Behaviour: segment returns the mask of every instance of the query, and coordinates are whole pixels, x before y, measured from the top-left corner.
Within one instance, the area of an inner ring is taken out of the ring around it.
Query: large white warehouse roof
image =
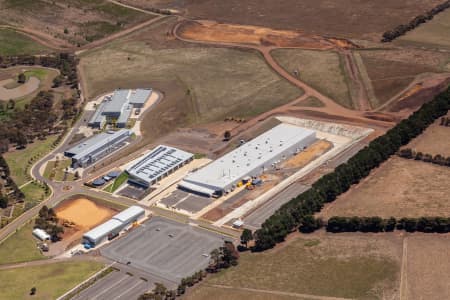
[[[217,190],[224,190],[237,181],[257,170],[262,171],[271,167],[271,163],[289,152],[298,152],[315,140],[315,132],[311,130],[288,124],[283,123],[275,127],[211,163],[199,170],[186,176],[180,184],[180,187],[184,187],[190,189],[188,183],[199,185]],[[299,149],[290,150],[296,147],[302,147]]]
[[[94,228],[83,235],[83,237],[88,238],[92,241],[96,241],[100,240],[111,232],[123,226],[123,223],[118,220],[114,219],[111,219]]]
[[[114,216],[113,219],[115,219],[122,222],[122,223],[126,223],[130,221],[132,219],[138,217],[143,214],[145,214],[145,210],[142,208],[138,206],[132,206]]]

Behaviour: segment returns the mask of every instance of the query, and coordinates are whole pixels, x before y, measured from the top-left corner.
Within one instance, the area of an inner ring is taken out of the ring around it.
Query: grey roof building
[[[116,123],[117,127],[121,128],[125,127],[130,116],[133,108],[142,108],[148,100],[152,93],[152,89],[138,89],[134,90],[124,89],[125,90],[117,89],[112,96],[107,96],[98,106],[95,113],[89,121],[88,125],[92,127],[101,128],[107,123]]]
[[[188,175],[180,182],[179,188],[203,195],[212,196],[219,196],[230,190],[241,180],[247,176],[258,176],[267,170],[275,168],[279,162],[293,156],[307,147],[316,141],[316,135],[314,131],[288,124],[280,124],[236,149],[195,172]]]
[[[88,243],[95,246],[107,240],[108,237],[114,235],[119,234],[119,232],[134,222],[138,221],[145,217],[145,210],[138,206],[132,206],[117,214],[111,219],[103,223],[98,226],[87,232],[83,236],[83,243]]]
[[[160,145],[154,149],[144,157],[139,159],[129,168],[125,171],[129,174],[128,182],[134,184],[147,188],[189,162],[193,160],[194,155],[192,153],[186,152],[170,146]]]
[[[72,159],[72,167],[85,167],[95,162],[105,156],[124,146],[126,141],[129,139],[132,133],[130,130],[122,129],[123,130],[102,133],[95,135],[88,139],[65,151],[64,155]]]

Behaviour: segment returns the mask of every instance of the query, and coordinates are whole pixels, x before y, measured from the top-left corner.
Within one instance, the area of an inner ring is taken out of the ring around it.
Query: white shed
[[[33,235],[42,241],[50,240],[51,236],[46,232],[43,230],[39,228],[37,228],[32,231]]]
[[[132,223],[141,219],[145,216],[145,210],[142,208],[138,206],[131,206],[113,217],[113,219],[117,220],[121,222],[126,226],[130,225]]]

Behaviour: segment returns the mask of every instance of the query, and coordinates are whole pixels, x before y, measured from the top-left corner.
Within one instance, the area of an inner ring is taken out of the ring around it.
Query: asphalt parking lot
[[[144,280],[138,276],[128,274],[122,271],[114,271],[98,281],[93,285],[82,291],[77,295],[70,299],[77,300],[81,300],[108,299],[113,300],[119,299],[124,300],[137,299],[142,294],[154,288],[154,284]]]
[[[178,284],[181,279],[191,275],[197,271],[206,268],[209,262],[209,253],[214,249],[222,246],[225,237],[215,233],[160,217],[153,217],[152,219],[143,223],[140,227],[135,229],[123,237],[101,249],[101,254],[109,259],[143,271],[152,275],[169,281]]]
[[[201,196],[193,194],[180,190],[176,190],[159,202],[169,207],[173,207],[187,211],[191,213],[195,213],[212,203],[216,199]]]

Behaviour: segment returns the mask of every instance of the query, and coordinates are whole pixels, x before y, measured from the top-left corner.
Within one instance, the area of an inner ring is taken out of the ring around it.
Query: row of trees
[[[403,24],[399,25],[395,28],[384,33],[381,42],[390,42],[395,39],[401,36],[414,29],[420,25],[427,22],[433,18],[437,14],[441,12],[450,7],[450,0],[443,3],[438,5],[429,11],[422,15],[420,15],[411,20],[408,24]]]
[[[450,232],[450,218],[438,217],[405,218],[397,219],[392,217],[387,219],[385,219],[375,216],[377,217],[333,217],[329,219],[326,225],[326,230],[330,232],[390,232],[396,230],[404,230],[408,232],[444,233]]]
[[[450,156],[448,157],[438,154],[433,156],[433,155],[427,153],[417,152],[409,148],[404,148],[406,149],[401,149],[398,153],[399,156],[403,158],[410,159],[418,160],[443,166],[449,166],[450,168]]]
[[[310,189],[289,201],[285,204],[263,223],[261,228],[255,232],[255,244],[252,248],[253,251],[260,251],[271,248],[277,243],[284,241],[286,235],[296,229],[305,230],[310,230],[319,225],[313,215],[321,210],[324,204],[333,201],[341,194],[347,191],[353,184],[357,184],[360,180],[368,176],[371,171],[397,152],[403,146],[420,134],[433,122],[447,113],[450,107],[450,87],[425,105],[381,136],[374,140],[345,163],[339,166],[331,173],[325,175],[315,182]]]

